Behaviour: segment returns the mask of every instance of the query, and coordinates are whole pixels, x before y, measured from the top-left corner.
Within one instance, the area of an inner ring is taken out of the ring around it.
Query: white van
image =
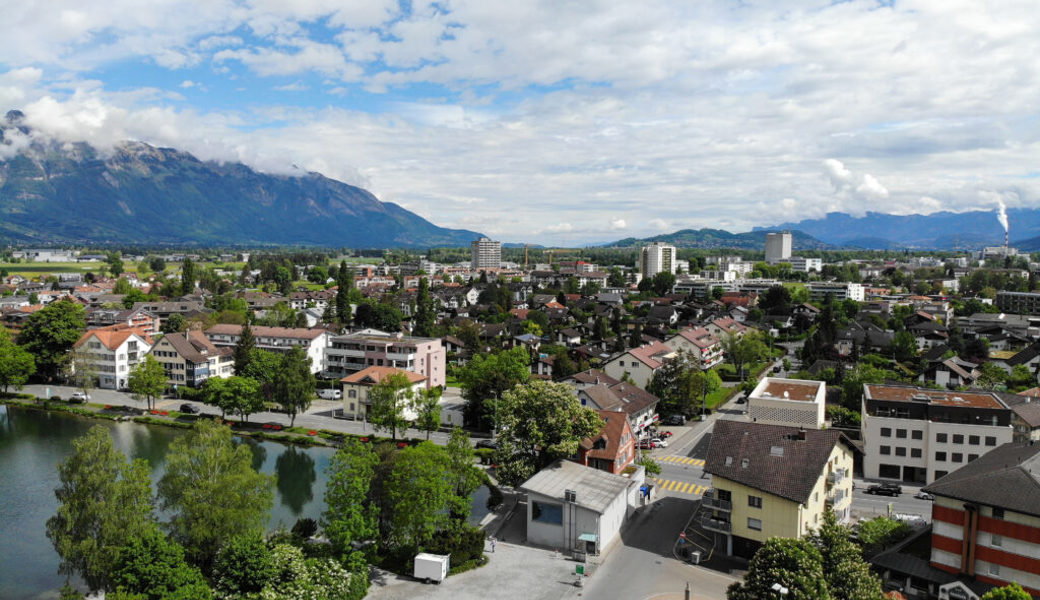
[[[342,391],[339,389],[319,389],[317,392],[318,397],[323,399],[330,400],[338,400],[342,399]]]

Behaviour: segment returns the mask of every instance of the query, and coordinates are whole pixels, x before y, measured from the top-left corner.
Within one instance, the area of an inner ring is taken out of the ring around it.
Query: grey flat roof
[[[632,481],[627,478],[584,466],[570,461],[558,460],[536,474],[519,487],[523,491],[563,500],[565,490],[573,490],[575,494],[575,504],[602,514],[614,499],[625,492]]]

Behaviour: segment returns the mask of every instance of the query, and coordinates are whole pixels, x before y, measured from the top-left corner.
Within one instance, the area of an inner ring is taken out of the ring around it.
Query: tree
[[[85,310],[83,306],[66,299],[51,303],[30,315],[18,336],[19,345],[32,354],[35,360],[37,372],[49,381],[64,370],[70,358],[69,352],[86,329]]]
[[[663,296],[670,293],[676,282],[676,276],[672,273],[665,270],[654,275],[652,279],[651,286],[654,293],[659,296]]]
[[[35,361],[32,354],[14,343],[11,338],[8,330],[0,326],[0,385],[6,395],[12,386],[16,389],[20,389],[28,379],[36,371]]]
[[[142,460],[128,462],[126,457],[114,447],[109,429],[97,424],[85,435],[72,441],[73,453],[58,466],[60,485],[55,491],[58,502],[57,513],[48,520],[46,525],[47,535],[61,559],[59,571],[67,576],[78,572],[91,590],[110,589],[110,576],[119,551],[133,536],[143,534],[153,523],[151,486],[146,462]]]
[[[736,369],[739,379],[744,380],[744,365],[760,360],[768,355],[768,348],[762,340],[760,335],[753,333],[747,333],[742,336],[731,334],[724,335],[721,341],[726,359],[733,364]]]
[[[164,367],[149,353],[143,361],[133,368],[128,378],[128,387],[135,396],[146,398],[149,410],[154,408],[154,400],[162,395],[166,387],[167,378]]]
[[[117,252],[109,252],[105,261],[111,277],[118,278],[124,271],[124,263],[121,256],[121,253]]]
[[[197,278],[196,269],[193,261],[189,258],[185,257],[183,264],[182,262],[180,293],[183,295],[188,295],[194,293],[195,285]]]
[[[453,496],[449,501],[449,512],[456,526],[464,524],[470,515],[472,503],[471,496],[480,486],[485,478],[482,471],[474,465],[475,453],[467,433],[460,428],[456,427],[452,430],[448,443],[445,448],[448,458],[448,468],[446,475],[449,479],[453,492]]]
[[[228,596],[237,597],[260,592],[276,575],[273,557],[267,544],[261,534],[254,533],[231,538],[218,552],[214,561],[213,580],[216,588]]]
[[[428,280],[424,277],[420,278],[416,299],[416,312],[415,312],[413,333],[417,336],[428,337],[433,335],[436,315],[432,297],[430,293]]]
[[[501,435],[498,456],[500,479],[508,485],[517,485],[555,460],[575,455],[582,439],[593,436],[601,430],[603,422],[592,409],[582,406],[569,385],[536,380],[515,387],[503,393],[500,410]]]
[[[400,326],[403,316],[400,311],[396,308],[387,304],[366,300],[358,305],[356,313],[354,316],[355,324],[361,327],[369,327],[392,332],[400,331]]]
[[[890,376],[888,372],[864,362],[860,362],[846,374],[842,383],[842,403],[844,407],[857,412],[861,409],[863,394],[863,383],[881,383]]]
[[[748,571],[743,582],[736,582],[727,587],[727,600],[759,600],[776,597],[776,593],[772,589],[773,584],[778,584],[788,589],[787,600],[831,600],[826,581],[823,566],[823,557],[814,544],[808,539],[795,539],[774,537],[767,540],[750,561]]]
[[[98,378],[93,354],[87,351],[83,345],[80,348],[74,349],[69,353],[68,362],[66,366],[66,379],[68,383],[78,388],[85,395],[89,395],[90,390],[94,388]]]
[[[661,472],[661,467],[648,453],[642,453],[633,461],[637,464],[643,466],[648,475],[659,475]]]
[[[135,594],[144,599],[155,600],[210,598],[211,593],[200,571],[186,562],[183,547],[169,539],[154,525],[146,528],[141,534],[131,537],[124,546],[119,549],[111,576],[111,588],[126,594]]]
[[[441,419],[441,408],[439,403],[441,395],[441,388],[431,388],[429,389],[420,389],[411,399],[411,409],[416,414],[415,427],[418,429],[426,432],[426,439],[429,440],[431,432],[439,428]]]
[[[1016,582],[1013,582],[1008,585],[1000,588],[993,588],[981,596],[981,600],[1031,600],[1032,596],[1027,592]]]
[[[873,549],[880,549],[895,543],[912,533],[912,528],[904,522],[886,517],[876,517],[871,519],[860,521],[858,527],[858,539],[867,547]]]
[[[895,360],[902,362],[916,357],[918,348],[915,337],[908,331],[904,330],[896,333],[893,338],[892,345],[892,350]]]
[[[831,596],[836,600],[881,600],[882,596],[881,580],[871,571],[870,565],[864,561],[861,548],[851,538],[851,529],[838,523],[834,511],[825,510],[822,527],[808,538],[819,549],[822,559],[823,569]]]
[[[236,375],[244,375],[247,368],[252,357],[252,353],[255,347],[255,338],[251,326],[247,323],[242,328],[239,340],[237,341],[233,351],[234,365],[234,371]]]
[[[503,393],[516,385],[526,383],[530,377],[530,356],[526,349],[519,347],[514,348],[491,355],[477,354],[460,370],[459,377],[463,391],[463,395],[467,402],[465,410],[467,420],[484,429],[490,424],[494,424],[497,431],[496,409]]]
[[[202,389],[202,398],[204,403],[220,409],[222,419],[229,413],[238,413],[244,421],[248,421],[249,415],[264,409],[264,401],[260,391],[260,383],[248,377],[236,376],[226,378],[212,377],[206,380]]]
[[[186,330],[187,326],[187,322],[183,315],[175,313],[163,320],[161,327],[161,331],[165,334],[182,332]]]
[[[273,501],[273,477],[255,472],[252,466],[252,454],[247,445],[233,443],[230,428],[209,420],[198,420],[189,434],[175,439],[167,454],[167,468],[157,487],[162,509],[171,512],[169,527],[174,538],[184,546],[190,561],[207,571],[218,549],[226,542],[235,536],[262,532]]]
[[[448,522],[449,503],[454,491],[446,473],[449,469],[449,458],[444,449],[429,442],[422,442],[417,445],[408,447],[400,451],[393,462],[384,490],[389,511],[389,537],[395,545],[408,547],[415,551],[432,538],[434,533]]]
[[[341,262],[337,278],[337,294],[335,298],[335,306],[337,321],[341,324],[345,325],[350,323],[352,315],[350,306],[351,306],[349,295],[354,288],[354,271],[348,267],[345,260]]]
[[[348,552],[352,543],[373,540],[377,537],[377,511],[369,496],[370,487],[379,459],[370,446],[354,441],[347,441],[332,458],[328,468],[328,480],[324,499],[327,507],[321,518],[325,534],[329,539],[336,554],[342,556]]]
[[[777,315],[787,315],[791,313],[791,294],[787,287],[782,285],[776,285],[769,288],[765,293],[759,302],[759,306],[766,314]]]
[[[998,386],[1004,384],[1008,377],[1008,373],[991,361],[983,364],[979,368],[979,376],[977,382],[979,386],[988,389],[994,389]]]
[[[411,403],[413,395],[412,384],[405,372],[396,372],[386,376],[373,387],[368,394],[369,404],[367,415],[368,420],[378,430],[390,431],[395,441],[397,431],[407,429],[408,421],[404,415],[405,407]]]
[[[298,413],[306,411],[309,407],[315,394],[316,382],[313,374],[310,369],[310,359],[302,348],[295,345],[290,351],[282,355],[279,367],[275,374],[273,385],[274,396],[285,412],[290,415],[291,421],[289,425],[293,426]]]
[[[126,278],[119,278],[114,285],[112,293],[124,295],[130,293],[134,289]],[[30,304],[35,304],[31,301],[30,299]]]

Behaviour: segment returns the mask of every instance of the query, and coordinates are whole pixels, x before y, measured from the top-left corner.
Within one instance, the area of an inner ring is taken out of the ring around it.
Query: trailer
[[[429,583],[430,581],[439,583],[447,577],[450,567],[450,555],[439,555],[424,553],[420,553],[415,556],[413,577]]]

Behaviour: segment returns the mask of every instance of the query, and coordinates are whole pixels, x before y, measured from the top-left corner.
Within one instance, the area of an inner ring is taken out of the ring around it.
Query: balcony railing
[[[706,530],[727,534],[731,532],[732,526],[731,522],[709,517],[703,517],[701,521],[701,527]]]
[[[728,500],[724,500],[717,498],[716,490],[712,489],[705,492],[702,496],[702,506],[717,510],[728,511],[726,512],[732,511],[732,502]]]
[[[827,476],[827,485],[835,485],[843,481],[845,474],[844,470],[841,469],[830,472]]]

